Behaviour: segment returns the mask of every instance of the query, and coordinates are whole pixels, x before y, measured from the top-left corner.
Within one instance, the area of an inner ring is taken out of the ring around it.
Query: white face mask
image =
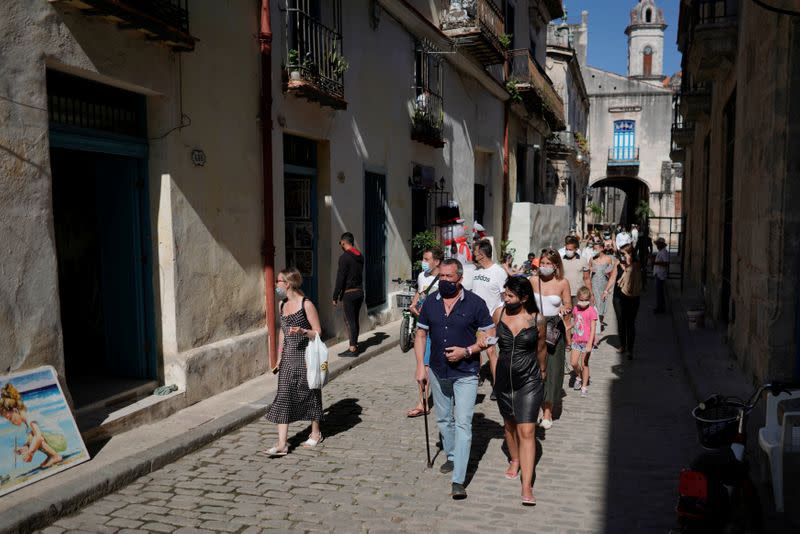
[[[589,301],[581,300],[577,302],[578,307],[583,308],[587,308],[590,304],[591,302]]]
[[[575,256],[576,252],[572,250],[566,250],[565,252],[565,256],[568,258],[572,258]]]
[[[543,276],[550,276],[554,274],[555,270],[556,269],[552,266],[541,266],[539,269],[539,273]]]

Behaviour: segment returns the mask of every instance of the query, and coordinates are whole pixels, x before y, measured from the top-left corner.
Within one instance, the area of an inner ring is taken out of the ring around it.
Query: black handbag
[[[558,324],[561,319],[560,317],[545,317],[546,321],[546,343],[551,347],[557,346],[561,338],[562,331]],[[539,277],[539,284],[540,308],[543,308],[543,300],[544,296],[542,292],[541,279]]]

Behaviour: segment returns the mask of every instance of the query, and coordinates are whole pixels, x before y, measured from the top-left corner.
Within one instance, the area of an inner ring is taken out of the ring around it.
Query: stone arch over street
[[[626,225],[638,222],[635,212],[641,201],[649,202],[650,194],[650,185],[644,180],[637,176],[604,176],[589,183],[591,202],[599,204],[604,208],[604,214],[602,218],[605,222],[618,223]],[[622,193],[622,196],[616,194],[615,189]]]

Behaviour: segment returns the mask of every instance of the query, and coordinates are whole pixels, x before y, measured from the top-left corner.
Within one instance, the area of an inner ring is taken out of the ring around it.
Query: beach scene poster
[[[34,369],[0,376],[0,457],[0,496],[8,493],[86,461],[90,457],[56,377],[55,369],[49,365]]]

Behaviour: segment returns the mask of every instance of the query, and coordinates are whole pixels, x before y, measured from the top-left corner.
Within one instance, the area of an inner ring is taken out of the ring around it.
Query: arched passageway
[[[649,202],[650,191],[647,183],[636,177],[605,177],[590,183],[589,204],[599,206],[603,214],[597,213],[592,217],[593,223],[619,224],[626,225],[639,222],[636,211],[642,201]]]

